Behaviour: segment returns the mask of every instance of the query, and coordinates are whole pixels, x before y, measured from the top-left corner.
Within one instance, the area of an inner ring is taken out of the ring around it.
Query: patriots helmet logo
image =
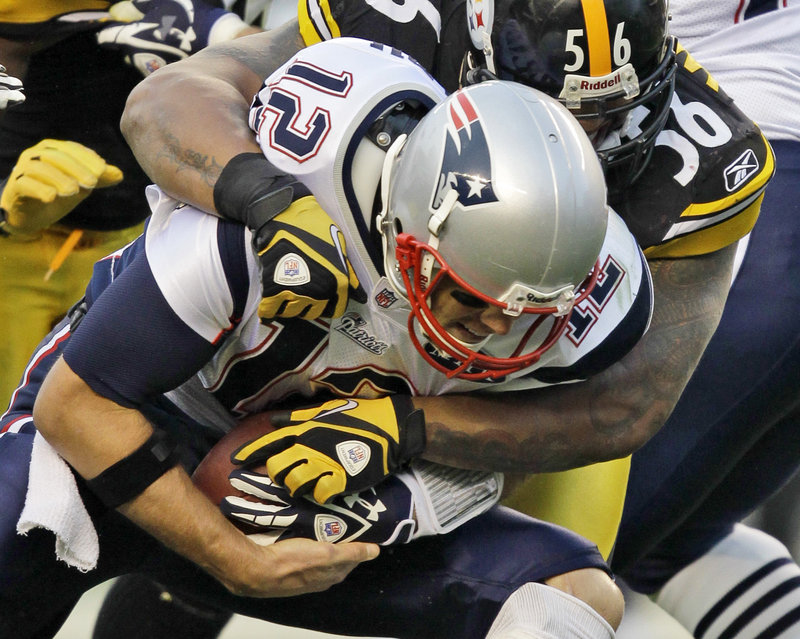
[[[467,94],[459,90],[448,107],[447,129],[439,179],[432,203],[432,210],[438,209],[448,192],[454,189],[458,194],[457,200],[463,208],[498,201],[493,189],[491,179],[492,172],[491,159],[485,132],[479,115]]]

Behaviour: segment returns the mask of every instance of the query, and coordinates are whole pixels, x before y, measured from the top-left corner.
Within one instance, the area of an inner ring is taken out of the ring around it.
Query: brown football
[[[192,476],[193,483],[217,506],[225,496],[236,495],[254,500],[254,497],[238,491],[231,486],[228,480],[228,475],[236,466],[230,460],[231,453],[243,444],[253,440],[262,435],[272,432],[275,428],[272,424],[272,417],[279,411],[267,411],[260,413],[254,414],[242,419],[237,426],[216,443],[197,467]],[[264,471],[263,465],[258,465],[251,467],[257,471]]]

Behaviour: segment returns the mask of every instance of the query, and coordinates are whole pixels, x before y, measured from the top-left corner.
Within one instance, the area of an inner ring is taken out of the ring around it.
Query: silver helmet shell
[[[400,149],[388,153],[384,170],[384,206],[379,225],[383,235],[386,275],[395,289],[410,301],[427,337],[436,343],[438,330],[424,300],[436,273],[444,268],[460,285],[512,315],[532,313],[567,317],[594,267],[605,238],[608,219],[604,174],[588,137],[563,105],[540,91],[513,82],[489,81],[461,89],[441,102],[421,120]],[[417,257],[408,261],[409,237],[415,242]]]

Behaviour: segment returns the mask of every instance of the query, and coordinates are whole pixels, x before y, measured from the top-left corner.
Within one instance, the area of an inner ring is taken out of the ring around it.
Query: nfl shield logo
[[[336,450],[337,456],[342,465],[350,476],[355,476],[367,467],[371,454],[370,450],[364,443],[354,440],[350,440],[336,444]]]
[[[348,456],[350,460],[354,465],[358,464],[364,460],[365,456],[365,452],[363,448],[359,446],[359,447],[348,450]]]
[[[344,535],[347,529],[347,524],[342,520],[329,514],[319,514],[315,516],[314,524],[315,536],[318,541],[336,542]]]
[[[398,299],[397,295],[392,291],[386,288],[379,291],[375,297],[377,304],[383,308],[388,308],[395,303]]]
[[[299,263],[297,259],[286,259],[284,262],[284,276],[290,277],[299,275],[300,268]]]
[[[275,266],[273,274],[273,281],[279,285],[292,286],[298,286],[310,282],[310,272],[304,260],[298,255],[294,253],[286,253],[278,262]]]

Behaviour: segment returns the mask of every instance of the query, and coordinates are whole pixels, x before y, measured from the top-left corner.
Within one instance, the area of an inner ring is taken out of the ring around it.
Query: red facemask
[[[484,295],[459,277],[435,249],[408,234],[402,233],[397,236],[396,256],[411,309],[408,320],[409,335],[416,349],[429,364],[447,376],[470,380],[497,379],[522,370],[536,363],[546,351],[554,345],[567,327],[574,305],[581,303],[596,285],[600,269],[597,263],[581,285],[566,311],[562,307],[541,305],[516,307],[509,315],[531,314],[539,315],[524,334],[511,356],[503,358],[481,353],[448,333],[434,316],[429,303],[430,295],[444,278],[448,277],[471,295],[486,303],[507,311],[511,308],[508,303]],[[549,316],[553,318],[553,324],[545,338],[529,351],[523,352],[533,334]],[[438,350],[441,357],[437,359],[423,346],[415,326],[415,319],[429,342]],[[436,272],[430,279],[427,274]],[[447,366],[444,360],[453,365]]]

